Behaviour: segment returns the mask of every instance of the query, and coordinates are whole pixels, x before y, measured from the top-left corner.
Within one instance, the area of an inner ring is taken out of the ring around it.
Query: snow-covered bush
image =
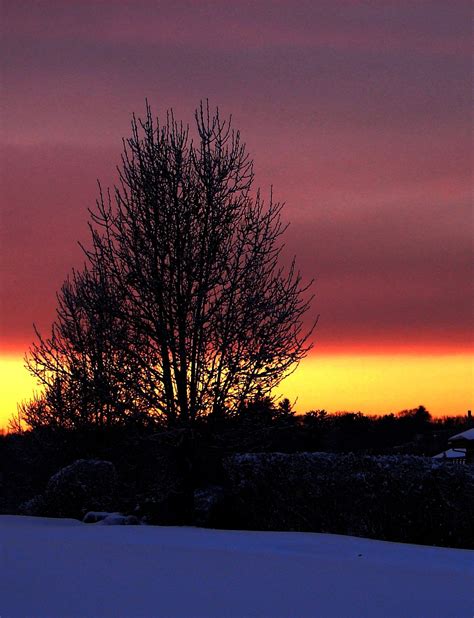
[[[22,515],[35,516],[43,516],[46,512],[46,503],[45,499],[43,495],[37,495],[22,503],[19,507],[19,511]]]
[[[225,494],[223,488],[218,486],[208,486],[210,487],[196,489],[194,493],[194,501],[193,524],[202,527],[212,527],[217,526],[222,515],[222,511],[225,499]]]
[[[88,510],[110,510],[114,505],[115,495],[117,487],[117,474],[114,466],[110,461],[80,459],[60,470],[49,479],[44,496],[46,514],[52,516],[81,518]]]
[[[410,456],[363,456],[351,454],[307,453],[288,454],[271,453],[267,454],[244,454],[228,457],[224,463],[231,495],[226,511],[227,520],[223,526],[268,530],[287,530],[329,532],[407,542],[466,547],[474,547],[474,468],[470,466],[452,466],[434,463],[430,458]]]

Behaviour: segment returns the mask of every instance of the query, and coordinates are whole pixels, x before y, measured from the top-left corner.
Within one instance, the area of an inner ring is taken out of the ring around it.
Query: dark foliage
[[[404,542],[474,548],[474,524],[472,517],[474,506],[474,468],[470,466],[449,466],[416,456],[358,456],[353,454],[339,455],[324,453],[274,454],[238,454],[227,459],[224,464],[231,492],[227,512],[228,519],[223,525],[247,529],[311,531],[345,534]]]
[[[0,436],[0,449],[3,478],[0,512],[18,513],[21,504],[35,498],[29,505],[30,512],[46,514],[45,497],[49,479],[59,470],[80,459],[98,459],[112,462],[117,472],[117,488],[111,509],[142,518],[151,523],[208,525],[214,527],[239,525],[258,528],[274,527],[302,529],[306,517],[314,529],[325,529],[327,521],[336,523],[340,532],[402,539],[404,532],[397,532],[397,526],[406,531],[412,542],[467,545],[470,532],[462,540],[462,523],[456,523],[457,537],[448,538],[448,528],[468,508],[459,492],[468,500],[465,472],[456,472],[457,467],[446,464],[432,468],[430,458],[396,457],[392,455],[432,455],[446,447],[448,437],[467,428],[470,420],[463,418],[430,419],[424,408],[382,417],[367,417],[361,414],[328,414],[321,410],[301,416],[294,415],[288,402],[276,406],[265,396],[258,396],[233,416],[214,413],[196,422],[192,428],[172,430],[130,427],[95,427],[78,430],[43,428],[23,433]],[[252,459],[236,471],[228,463],[237,452],[257,453],[257,462],[264,461],[262,453],[297,453],[304,451],[330,451],[344,456],[331,455],[327,463],[318,455],[321,474],[298,472],[298,464],[310,455],[287,459],[289,473],[281,461],[253,469]],[[301,510],[302,518],[291,520],[291,507],[312,491],[329,515],[309,515],[306,507]],[[390,455],[385,470],[368,453]],[[264,505],[265,490],[275,511],[268,520]],[[370,497],[380,505],[367,509],[375,518],[368,520],[364,509]],[[285,502],[286,483],[293,483],[294,500]],[[69,507],[65,504],[47,514],[64,515]],[[396,520],[386,514],[392,509],[401,511]],[[89,505],[84,502],[76,516],[81,517]],[[338,504],[342,509],[340,518],[335,510]],[[349,518],[349,502],[355,504]],[[253,490],[263,497],[251,497]],[[278,485],[277,472],[283,485]]]
[[[81,459],[61,469],[49,479],[44,494],[35,497],[22,505],[21,509],[25,514],[62,517],[82,518],[89,510],[105,511],[111,509],[116,501],[117,481],[117,475],[114,465],[110,462],[95,459],[91,460]]]

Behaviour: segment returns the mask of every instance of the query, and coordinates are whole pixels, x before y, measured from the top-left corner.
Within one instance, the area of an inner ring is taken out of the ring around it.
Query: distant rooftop
[[[449,449],[447,450],[442,452],[432,457],[435,459],[464,459],[466,454],[464,449]]]
[[[448,442],[452,442],[454,441],[458,442],[469,441],[474,441],[474,427],[455,435],[450,438],[449,438]]]

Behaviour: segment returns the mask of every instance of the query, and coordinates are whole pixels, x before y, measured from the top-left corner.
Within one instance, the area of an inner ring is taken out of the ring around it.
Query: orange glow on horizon
[[[367,414],[386,414],[423,405],[435,416],[466,414],[467,409],[472,409],[474,396],[473,387],[473,355],[465,353],[457,354],[422,354],[399,352],[390,354],[344,354],[322,355],[314,354],[305,359],[294,373],[281,384],[279,391],[293,401],[297,398],[295,407],[298,412],[305,412],[312,409],[325,409],[330,412],[343,411],[360,411]]]
[[[297,400],[295,407],[298,412],[303,413],[312,409],[325,409],[330,412],[341,411],[359,411],[369,414],[385,414],[423,405],[435,416],[465,414],[467,410],[473,408],[473,355],[468,353],[422,354],[403,352],[388,354],[357,354],[353,352],[333,354],[314,352],[304,360],[293,374],[284,380],[275,394],[288,397],[292,401]],[[36,382],[24,367],[23,354],[0,356],[0,428],[6,428],[9,419],[15,411],[18,403],[29,399],[37,388]]]
[[[9,354],[0,356],[0,429],[6,429],[8,425],[8,421],[16,411],[18,404],[32,397],[33,393],[37,390],[36,380],[32,377],[24,366],[23,354],[15,355]]]

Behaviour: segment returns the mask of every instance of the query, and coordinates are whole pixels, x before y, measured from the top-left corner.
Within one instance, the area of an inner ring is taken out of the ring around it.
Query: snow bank
[[[471,617],[474,610],[472,583],[474,575],[474,551],[397,544],[343,536],[305,533],[249,532],[139,526],[93,526],[70,520],[54,520],[0,516],[0,530],[2,594],[0,600],[0,615],[11,618],[30,616],[51,618],[85,616],[116,617],[251,617],[376,617]]]

